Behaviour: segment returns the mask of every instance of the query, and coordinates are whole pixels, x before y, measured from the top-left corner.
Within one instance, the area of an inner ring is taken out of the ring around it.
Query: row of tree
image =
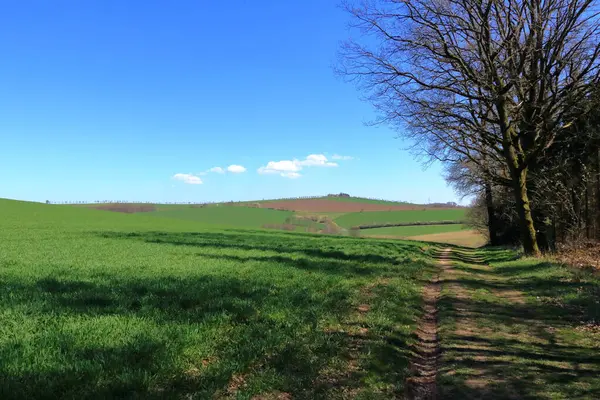
[[[485,211],[491,240],[494,244],[518,238],[526,253],[537,255],[557,241],[584,234],[591,237],[599,231],[599,184],[598,123],[600,68],[600,27],[596,2],[592,0],[365,0],[358,3],[352,2],[345,4],[362,36],[357,40],[350,40],[343,46],[339,72],[357,83],[379,112],[377,123],[387,123],[398,129],[401,135],[414,140],[417,154],[446,164],[450,181],[460,190],[477,193]]]

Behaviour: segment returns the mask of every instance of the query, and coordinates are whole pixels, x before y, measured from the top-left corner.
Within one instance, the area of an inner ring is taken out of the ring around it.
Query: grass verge
[[[476,252],[455,251],[453,267],[443,274],[444,287],[439,307],[441,327],[440,336],[443,347],[442,368],[439,381],[442,395],[446,398],[493,399],[600,399],[600,278],[589,273],[571,269],[548,261],[533,259],[515,259],[513,252],[497,250],[481,250]]]

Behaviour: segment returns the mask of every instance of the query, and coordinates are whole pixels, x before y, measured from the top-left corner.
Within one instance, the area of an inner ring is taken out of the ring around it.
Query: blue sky
[[[45,0],[4,1],[0,21],[0,197],[39,201],[49,200],[218,201],[316,195],[342,191],[355,195],[420,202],[457,200],[455,194],[445,184],[437,164],[426,170],[403,149],[409,144],[395,138],[396,133],[385,127],[367,127],[363,123],[375,118],[370,104],[362,102],[356,88],[336,77],[332,70],[340,42],[352,34],[347,28],[348,18],[335,0],[309,0],[298,3],[278,0],[211,2],[207,1]]]

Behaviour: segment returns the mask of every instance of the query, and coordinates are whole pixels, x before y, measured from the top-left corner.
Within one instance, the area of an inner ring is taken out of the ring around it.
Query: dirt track
[[[441,350],[438,334],[439,327],[438,314],[438,304],[441,294],[441,285],[439,272],[423,290],[423,316],[419,322],[416,332],[417,340],[415,344],[413,357],[410,363],[411,376],[406,381],[406,400],[438,400],[437,380]],[[450,249],[444,249],[439,256],[439,264],[442,272],[449,267],[449,262]]]
[[[418,210],[424,207],[414,206],[375,204],[339,201],[323,199],[305,199],[303,200],[293,200],[275,201],[261,204],[261,208],[266,208],[283,209],[291,211],[318,212],[349,212],[372,211],[383,211]]]

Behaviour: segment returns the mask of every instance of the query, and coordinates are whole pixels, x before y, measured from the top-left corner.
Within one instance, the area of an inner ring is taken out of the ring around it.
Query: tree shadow
[[[514,261],[520,259],[521,255],[517,253],[512,249],[498,248],[483,250],[477,250],[456,246],[445,246],[453,250],[448,254],[445,254],[443,250],[438,246],[433,255],[439,258],[443,255],[445,259],[452,261],[456,261],[461,263],[479,265],[488,265],[492,263],[498,263]]]
[[[88,280],[56,277],[42,277],[28,281],[6,280],[0,282],[0,293],[11,293],[0,297],[0,307],[9,310],[24,310],[40,320],[57,321],[73,320],[73,332],[59,332],[54,325],[34,340],[17,338],[0,348],[0,398],[180,398],[184,397],[211,398],[223,393],[233,375],[241,372],[272,371],[282,382],[277,389],[293,392],[297,398],[330,398],[331,393],[361,384],[352,377],[333,387],[326,382],[316,383],[333,358],[348,357],[354,339],[345,335],[333,335],[323,330],[318,324],[355,312],[356,283],[400,274],[408,276],[428,266],[424,261],[409,259],[418,247],[408,245],[316,236],[314,246],[306,241],[299,243],[297,235],[246,234],[228,233],[102,232],[93,235],[116,240],[129,240],[168,246],[187,246],[194,251],[181,251],[178,257],[200,257],[237,263],[252,262],[276,263],[285,268],[351,279],[352,285],[339,285],[320,291],[323,285],[313,288],[301,279],[291,279],[280,285],[261,278],[211,274],[192,275],[180,278],[173,276],[100,275]],[[373,336],[364,344],[368,350],[365,368],[374,377],[389,384],[396,384],[406,364],[406,338],[400,333],[393,333],[389,342]],[[214,351],[220,356],[205,367],[197,360],[199,372],[183,373],[175,355],[182,352],[189,338],[177,332],[198,332],[203,325],[227,325],[226,334],[214,334]],[[78,341],[71,340],[79,322],[92,323],[107,329],[103,321],[115,317],[122,324],[149,321],[149,326],[158,326],[157,332],[132,337],[113,337],[104,346],[94,339]],[[384,293],[382,301],[397,304],[386,323],[406,325],[414,321],[410,304],[418,304],[418,299],[407,294]],[[64,365],[33,365],[20,369],[4,367],[18,364],[27,347],[57,351]],[[383,324],[369,327],[374,332],[395,332]],[[216,253],[221,249],[237,251]]]
[[[256,235],[250,234],[236,234],[213,232],[176,233],[154,232],[100,232],[96,234],[104,238],[142,241],[148,243],[178,246],[187,246],[200,249],[206,248],[223,249],[272,251],[278,253],[294,253],[316,258],[336,260],[336,262],[345,261],[360,263],[400,265],[404,260],[398,257],[390,256],[388,250],[393,248],[394,253],[415,252],[418,246],[401,243],[382,243],[358,240],[353,238],[342,238],[338,237],[305,235],[320,242],[313,247],[306,247],[306,241],[297,241],[299,234],[291,233],[286,234],[262,232]],[[347,252],[354,247],[347,244],[355,244],[355,252]]]
[[[484,274],[494,274],[504,279],[492,280],[486,279],[476,273],[466,276],[462,275],[443,282],[454,287],[459,287],[466,292],[447,293],[440,301],[439,307],[443,322],[444,363],[440,373],[440,387],[445,398],[500,399],[537,399],[541,398],[590,399],[600,398],[600,358],[594,340],[598,335],[580,330],[586,323],[600,320],[600,309],[598,305],[600,282],[590,276],[578,279],[553,272],[559,267],[548,263],[540,262],[527,265],[495,266]],[[503,291],[521,292],[519,302],[502,295]]]

